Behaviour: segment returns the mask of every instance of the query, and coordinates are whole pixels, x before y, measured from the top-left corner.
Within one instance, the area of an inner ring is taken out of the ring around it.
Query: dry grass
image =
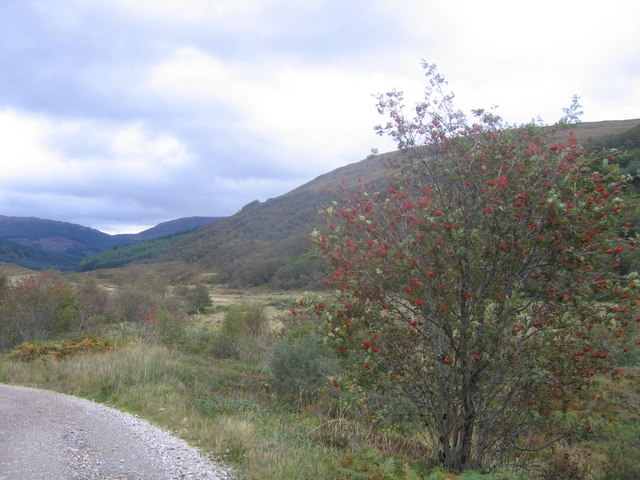
[[[227,408],[221,410],[201,411],[193,401],[218,384],[211,376],[214,369],[208,366],[194,364],[194,359],[181,356],[161,345],[137,343],[128,345],[106,353],[80,355],[64,361],[18,362],[0,358],[0,381],[54,390],[95,400],[141,416],[172,431],[216,458],[240,465],[244,478],[266,480],[327,478],[332,454],[329,449],[318,446],[301,432],[291,435],[297,428],[298,419],[295,412],[277,412],[245,400],[229,398]],[[219,363],[217,367],[232,370],[236,367]],[[256,405],[249,412],[242,408],[245,404]],[[226,389],[229,384],[221,384],[221,388]]]

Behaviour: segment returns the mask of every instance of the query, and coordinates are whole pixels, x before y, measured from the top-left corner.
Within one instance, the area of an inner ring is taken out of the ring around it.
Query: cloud
[[[153,131],[140,123],[110,124],[88,120],[72,121],[6,109],[0,111],[0,156],[8,160],[0,178],[0,212],[10,216],[33,216],[70,221],[112,232],[133,231],[142,225],[147,228],[160,222],[183,216],[216,216],[232,214],[249,201],[274,196],[274,192],[285,193],[304,181],[300,178],[264,178],[248,176],[234,178],[217,175],[215,168],[207,168],[197,161],[181,141],[166,133]]]
[[[373,142],[372,125],[377,121],[372,94],[388,87],[394,80],[392,76],[341,67],[304,65],[291,58],[271,57],[257,64],[227,63],[192,47],[177,49],[172,57],[152,68],[147,83],[149,89],[166,98],[171,98],[183,105],[224,105],[235,114],[228,127],[262,139],[264,147],[271,151],[272,161],[285,163],[289,168],[298,169],[308,168],[310,162],[321,162],[322,168],[337,167],[349,159],[357,159],[368,154],[362,147],[368,142]]]
[[[70,216],[95,210],[99,205],[104,205],[101,215],[110,210],[115,218],[128,216],[119,206],[146,205],[152,211],[153,189],[165,192],[170,187],[176,187],[176,180],[190,173],[193,163],[187,148],[177,139],[166,133],[153,133],[139,123],[114,125],[89,120],[72,121],[25,113],[4,108],[0,113],[0,157],[7,159],[0,180],[0,189],[3,193],[0,209],[7,215],[34,215],[47,217],[47,213],[54,213],[64,209]],[[27,208],[35,208],[30,213]]]
[[[57,183],[60,177],[67,177],[76,182],[86,182],[95,181],[101,177],[106,166],[115,178],[139,178],[145,176],[156,181],[168,178],[172,170],[189,163],[189,156],[186,147],[175,138],[166,133],[152,134],[139,123],[114,125],[89,120],[79,121],[62,120],[41,115],[35,116],[13,110],[0,110],[0,128],[3,138],[0,149],[4,158],[12,159],[4,170],[3,180],[4,184],[14,179],[22,180],[28,178],[37,183],[41,179],[54,179]]]
[[[640,99],[640,34],[635,24],[640,5],[631,0],[610,0],[606,6],[586,2],[545,0],[525,5],[513,1],[451,2],[416,0],[216,0],[61,0],[57,2],[0,2],[0,151],[4,164],[0,176],[0,213],[7,215],[34,215],[107,228],[137,227],[187,215],[230,215],[249,201],[277,196],[332,169],[364,158],[373,146],[384,152],[395,148],[389,140],[374,136],[372,126],[380,122],[371,94],[397,88],[405,91],[408,106],[422,97],[421,58],[437,63],[463,109],[494,106],[510,121],[527,121],[540,115],[548,123],[558,119],[574,94],[581,95],[586,120],[637,118]]]
[[[634,118],[638,116],[637,108],[628,108],[635,103],[616,102],[607,106],[597,100],[604,91],[618,91],[632,100],[638,98],[634,79],[626,78],[625,71],[640,63],[640,46],[636,19],[640,16],[640,4],[631,0],[613,0],[605,5],[574,0],[561,2],[547,0],[526,4],[504,0],[489,0],[481,2],[424,2],[413,0],[400,0],[387,8],[386,15],[414,38],[410,56],[419,56],[436,63],[449,80],[452,88],[465,108],[486,107],[497,104],[500,112],[513,121],[527,121],[540,115],[548,123],[558,120],[573,94],[579,94],[585,107],[585,120]]]

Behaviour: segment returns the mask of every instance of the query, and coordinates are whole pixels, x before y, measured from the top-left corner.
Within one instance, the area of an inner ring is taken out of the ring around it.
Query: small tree
[[[9,342],[14,344],[29,341],[47,340],[56,335],[77,332],[80,322],[79,307],[78,300],[70,285],[60,274],[53,272],[44,272],[35,276],[31,276],[20,279],[13,285],[5,285],[4,297],[0,303],[0,321],[4,337],[0,342],[4,348]]]
[[[592,157],[559,129],[509,125],[491,113],[475,111],[476,123],[469,124],[444,90],[447,84],[432,65],[424,64],[428,81],[424,102],[416,105],[414,118],[407,118],[400,91],[378,96],[378,110],[391,120],[377,129],[379,134],[391,134],[400,148],[389,186],[361,185],[351,189],[343,182],[344,199],[325,208],[326,229],[313,233],[313,241],[334,270],[326,283],[336,289],[336,299],[331,305],[316,301],[315,308],[325,316],[338,350],[361,367],[356,377],[404,395],[417,409],[416,420],[425,426],[445,468],[489,471],[514,460],[513,453],[547,445],[564,434],[553,413],[565,410],[599,373],[619,373],[610,362],[610,354],[636,347],[639,276],[635,273],[621,274],[620,255],[637,247],[628,233],[623,192],[626,179],[618,174],[614,157]]]
[[[198,283],[194,289],[190,291],[187,297],[188,307],[188,313],[200,313],[204,311],[207,307],[211,307],[213,304],[207,286],[202,283]]]

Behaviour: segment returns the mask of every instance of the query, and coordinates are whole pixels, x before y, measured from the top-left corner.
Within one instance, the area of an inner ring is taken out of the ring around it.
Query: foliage
[[[131,244],[119,245],[113,247],[109,249],[88,257],[79,262],[76,268],[79,271],[87,271],[105,268],[114,268],[121,267],[135,261],[152,258],[157,256],[171,247],[180,241],[188,237],[194,231],[189,231],[168,235],[163,237]]]
[[[271,353],[269,365],[270,369],[269,382],[276,392],[285,398],[300,403],[307,402],[315,398],[319,390],[327,386],[330,377],[335,377],[337,370],[335,354],[321,343],[321,338],[315,335],[310,334],[305,336],[281,339],[274,347]]]
[[[209,291],[206,285],[202,283],[198,283],[194,288],[187,293],[187,313],[191,314],[198,313],[202,313],[207,307],[211,307],[213,304]]]
[[[159,311],[165,309],[167,300],[167,285],[158,277],[153,275],[147,274],[118,289],[114,295],[114,299],[116,314],[121,320],[134,322],[149,321],[153,322]]]
[[[314,301],[311,306],[331,324],[330,334],[340,354],[360,368],[353,372],[354,379],[407,397],[420,413],[414,420],[424,425],[445,469],[490,471],[513,461],[524,437],[539,433],[538,440],[525,448],[541,448],[566,434],[555,422],[553,412],[565,410],[576,401],[597,373],[617,375],[611,354],[636,348],[639,275],[622,270],[621,255],[636,248],[624,196],[626,178],[620,175],[614,155],[589,156],[570,132],[562,142],[560,132],[531,125],[511,126],[493,114],[478,109],[472,124],[454,106],[445,81],[432,65],[424,64],[428,81],[423,102],[416,105],[412,119],[405,113],[401,91],[378,96],[378,110],[390,120],[376,130],[394,137],[401,151],[391,186],[361,185],[350,192],[343,183],[344,199],[325,208],[326,230],[314,233],[313,242],[334,269],[327,283],[337,290],[335,302]]]
[[[214,417],[219,415],[232,414],[236,414],[257,411],[260,407],[257,403],[244,399],[237,399],[225,396],[217,395],[208,395],[208,396],[196,398],[193,401],[195,408],[203,414],[207,416]]]
[[[608,433],[609,439],[604,445],[605,452],[609,458],[610,468],[606,471],[605,480],[632,480],[640,478],[640,457],[639,453],[640,447],[640,418],[624,424],[620,423],[613,425]]]
[[[148,318],[148,323],[152,328],[152,332],[160,343],[172,347],[187,349],[191,348],[186,329],[186,319],[184,315],[179,312],[171,312],[167,310],[161,310],[158,314],[153,314],[153,318]]]
[[[502,474],[483,474],[472,471],[463,472],[459,475],[443,471],[438,468],[424,470],[418,465],[413,465],[390,456],[385,456],[376,450],[368,450],[360,457],[347,457],[338,468],[339,472],[352,480],[368,480],[372,479],[381,480],[505,480],[514,479],[514,475]]]
[[[79,331],[81,320],[77,298],[70,285],[60,274],[53,272],[45,272],[39,275],[21,278],[14,284],[6,285],[0,299],[0,325],[3,335],[0,341],[0,350],[23,342],[45,340],[60,334]]]
[[[40,359],[64,359],[80,353],[110,350],[114,348],[114,343],[101,337],[85,336],[79,338],[66,340],[34,342],[28,342],[18,345],[10,352],[9,357],[13,360],[28,361],[32,361]]]
[[[258,350],[244,361],[235,359],[213,359],[204,351],[162,346],[157,324],[153,336],[140,343],[138,331],[131,329],[125,345],[99,355],[76,355],[57,361],[11,361],[8,355],[0,355],[0,381],[56,390],[100,401],[139,415],[175,432],[210,455],[234,464],[243,478],[313,480],[321,478],[340,480],[367,479],[475,479],[492,480],[543,479],[535,473],[570,472],[589,472],[579,480],[596,480],[608,475],[613,480],[636,479],[639,407],[638,394],[640,369],[630,367],[617,376],[598,377],[597,399],[573,406],[568,413],[581,428],[579,434],[562,442],[563,447],[554,449],[553,458],[534,454],[528,458],[539,470],[519,477],[512,472],[487,475],[469,471],[456,474],[432,468],[435,461],[429,448],[422,443],[419,428],[398,431],[384,412],[367,409],[380,395],[397,396],[397,392],[371,392],[340,378],[340,387],[332,387],[330,378],[327,390],[321,388],[315,398],[300,406],[297,397],[288,408],[281,396],[275,397],[265,375],[269,370],[269,356]],[[320,323],[315,313],[312,321],[287,324],[280,334],[290,339],[301,340],[317,331]],[[75,289],[94,302],[98,311],[104,305],[101,286],[88,282]],[[178,317],[184,327],[187,345],[196,341],[202,325],[193,323],[202,319],[184,315]],[[239,343],[266,343],[268,352],[270,324],[257,336]],[[380,406],[396,416],[399,407],[385,402]],[[290,309],[291,304],[279,300],[278,309]],[[584,427],[585,418],[594,426],[588,433]],[[370,404],[360,407],[361,396],[360,391]],[[619,418],[620,422],[609,423],[610,417]],[[562,471],[563,462],[570,464]]]
[[[269,333],[267,324],[268,320],[264,308],[257,305],[240,305],[231,307],[225,314],[223,321],[219,329],[210,340],[210,351],[216,358],[257,359],[264,355],[266,347],[265,340]]]

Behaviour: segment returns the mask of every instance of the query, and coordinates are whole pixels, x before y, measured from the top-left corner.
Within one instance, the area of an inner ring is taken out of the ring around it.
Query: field
[[[231,290],[208,286],[212,304],[199,314],[160,314],[149,321],[113,321],[93,326],[92,333],[112,339],[118,346],[105,352],[89,352],[63,358],[52,357],[30,362],[11,360],[6,353],[0,359],[0,381],[44,388],[84,397],[139,415],[174,432],[219,461],[230,465],[246,479],[366,479],[370,480],[399,479],[594,479],[629,480],[638,478],[640,461],[640,373],[637,357],[615,378],[600,379],[599,396],[566,415],[568,423],[578,411],[589,412],[593,429],[576,437],[559,440],[550,448],[529,458],[529,471],[509,470],[483,475],[472,471],[456,475],[435,469],[436,460],[423,431],[396,418],[392,399],[380,397],[374,403],[366,392],[336,388],[330,380],[338,367],[333,353],[323,346],[316,327],[292,321],[290,310],[296,306],[302,292],[276,292]],[[111,285],[109,291],[113,294],[119,287]]]

